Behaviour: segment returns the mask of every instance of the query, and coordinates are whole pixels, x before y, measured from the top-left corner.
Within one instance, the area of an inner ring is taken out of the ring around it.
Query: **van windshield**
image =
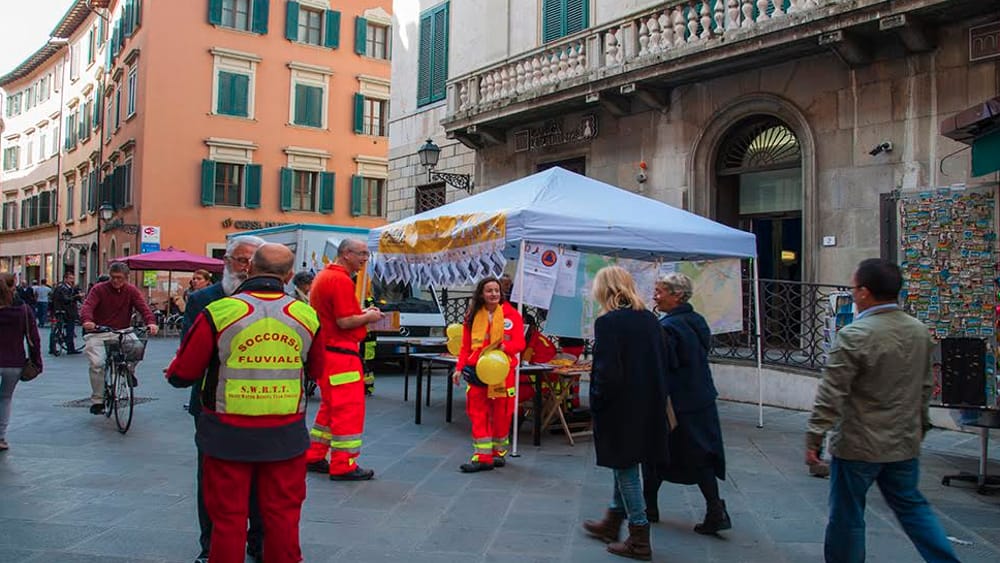
[[[378,279],[372,281],[371,289],[375,304],[381,311],[397,311],[401,313],[440,313],[438,305],[433,295],[428,291],[420,291],[415,296],[411,285],[399,282],[387,283]]]

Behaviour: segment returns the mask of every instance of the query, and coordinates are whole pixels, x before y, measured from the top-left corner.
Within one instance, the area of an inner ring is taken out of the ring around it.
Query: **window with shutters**
[[[106,108],[105,112],[106,114],[104,131],[105,129],[105,143],[110,142],[114,131],[112,126],[114,118],[114,99],[113,95],[108,95],[106,102]]]
[[[364,122],[363,133],[367,135],[378,136],[387,136],[388,106],[388,101],[368,98],[365,98],[363,118]]]
[[[4,149],[3,156],[3,170],[6,171],[14,170],[18,169],[19,163],[19,146],[12,146]]]
[[[13,201],[9,202],[4,202],[2,208],[2,229],[6,231],[17,229],[17,203]]]
[[[122,89],[120,84],[116,84],[114,98],[114,130],[116,131],[120,128],[121,118]]]
[[[544,43],[550,42],[565,36],[589,28],[589,0],[543,0],[542,5],[542,38]]]
[[[250,31],[250,13],[251,9],[250,0],[222,0],[221,13],[221,25],[227,27],[246,31]]]
[[[292,170],[292,191],[291,210],[300,211],[308,211],[312,212],[317,210],[317,197],[319,189],[319,172],[296,170]]]
[[[319,46],[322,45],[323,32],[323,23],[324,15],[323,11],[300,5],[298,19],[298,41]]]
[[[74,219],[74,198],[75,186],[73,180],[67,180],[65,211],[65,220],[71,223]],[[81,190],[85,190],[86,176],[84,175],[81,181]]]
[[[365,55],[369,57],[388,60],[390,57],[390,27],[377,24],[371,22],[367,22],[366,29],[366,38]]]
[[[130,119],[136,113],[136,100],[137,94],[136,90],[137,86],[137,77],[138,65],[132,65],[129,70],[128,77],[128,82],[127,115]]]
[[[61,132],[60,125],[59,121],[54,121],[54,128],[51,143],[52,143],[50,153],[54,155],[59,152],[60,132]]]
[[[31,166],[34,161],[34,139],[33,135],[27,135],[25,143],[25,166]]]
[[[208,23],[221,27],[242,31],[246,31],[263,35],[268,32],[269,0],[208,0]]]
[[[308,127],[327,128],[328,78],[332,73],[332,69],[301,63],[292,62],[287,64],[291,71],[291,92],[290,123],[295,125]]]
[[[244,169],[243,165],[219,162],[215,163],[215,186],[214,199],[215,205],[231,206],[242,207],[243,200],[242,196],[243,192],[243,173]]]
[[[46,151],[48,150],[48,144],[47,131],[43,129],[39,132],[38,154],[38,158],[39,162],[44,161],[47,157]]]
[[[255,95],[255,78],[256,68],[261,59],[257,55],[219,48],[210,49],[215,56],[213,90],[213,114],[253,119],[254,115]]]
[[[80,45],[74,45],[70,47],[70,80],[74,81],[79,78],[80,70]]]
[[[421,106],[441,100],[445,98],[448,65],[449,3],[445,2],[421,14],[419,39],[417,105]]]
[[[357,215],[370,216],[374,216],[379,217],[383,215],[383,200],[386,180],[382,179],[363,177],[360,183],[360,192],[355,203]]]
[[[92,28],[88,33],[86,42],[87,56],[87,63],[88,67],[94,63],[96,59],[97,46],[96,37],[96,29]]]
[[[123,207],[130,207],[133,203],[133,176],[132,172],[133,168],[133,159],[127,159],[122,167],[122,188],[121,203]]]
[[[66,117],[66,131],[65,129],[66,139],[65,148],[67,151],[71,151],[75,150],[78,140],[79,127],[78,124],[78,112],[75,111]]]

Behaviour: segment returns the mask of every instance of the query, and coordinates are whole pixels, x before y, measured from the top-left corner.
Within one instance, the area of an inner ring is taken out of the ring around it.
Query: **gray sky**
[[[47,41],[49,34],[74,0],[0,0],[0,11],[4,15],[0,20],[0,75],[5,75],[41,47]]]

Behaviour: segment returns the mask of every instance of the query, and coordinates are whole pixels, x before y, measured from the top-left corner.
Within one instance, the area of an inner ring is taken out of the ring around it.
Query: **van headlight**
[[[430,337],[445,337],[445,327],[431,327],[429,333]]]

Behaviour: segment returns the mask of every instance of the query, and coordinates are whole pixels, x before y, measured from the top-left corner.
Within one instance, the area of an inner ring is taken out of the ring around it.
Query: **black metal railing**
[[[830,337],[832,309],[829,300],[832,295],[849,292],[846,286],[763,279],[759,283],[761,295],[762,361],[765,365],[795,368],[810,371],[821,371],[826,361],[826,347]],[[743,330],[737,332],[713,336],[710,358],[748,364],[756,364],[757,348],[752,280],[743,279]],[[442,308],[446,323],[462,323],[471,297],[468,292],[442,292]],[[531,316],[544,328],[544,312],[534,307],[525,307],[525,317]]]

